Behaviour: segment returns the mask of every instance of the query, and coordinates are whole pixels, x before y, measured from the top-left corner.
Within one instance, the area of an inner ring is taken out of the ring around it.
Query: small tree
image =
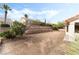
[[[14,21],[12,26],[11,27],[8,31],[2,32],[0,33],[0,37],[6,38],[10,38],[8,39],[13,38],[14,38],[20,35],[22,36],[24,33],[26,29],[26,28],[23,24],[16,21]]]
[[[53,31],[54,30],[58,30],[58,25],[56,24],[52,24]]]
[[[45,25],[46,23],[46,18],[45,20]]]
[[[23,15],[27,18],[28,18],[28,15],[27,14]]]
[[[3,11],[4,9],[5,15],[4,20],[4,24],[6,24],[6,22],[8,11],[12,10],[11,9],[7,4],[4,4],[0,7]]]
[[[28,15],[26,14],[24,14],[25,20],[25,25],[28,25],[29,21],[28,19]]]
[[[59,22],[57,23],[58,27],[59,28],[64,28],[64,23],[63,22]]]
[[[32,24],[35,25],[40,25],[41,23],[41,21],[39,20],[32,20]]]
[[[17,35],[22,35],[25,31],[26,28],[24,24],[23,26],[23,24],[16,21],[14,21],[12,27],[11,26],[11,31],[15,33]]]

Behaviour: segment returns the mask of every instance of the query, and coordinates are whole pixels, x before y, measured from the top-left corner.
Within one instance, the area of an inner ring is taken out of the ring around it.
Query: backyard
[[[74,18],[74,20],[78,18],[79,18],[79,15],[75,16],[75,19],[74,17],[70,18],[69,19],[64,22],[65,21],[61,21],[61,23],[58,18],[58,21],[55,23],[53,23],[55,21],[52,21],[52,23],[50,22],[48,21],[49,19],[48,20],[49,17],[51,18],[53,17],[50,17],[51,16],[47,17],[49,16],[45,16],[48,18],[46,20],[46,18],[44,19],[43,19],[39,17],[37,17],[38,15],[36,14],[40,14],[40,17],[42,13],[43,14],[44,17],[46,14],[48,15],[49,14],[52,15],[53,13],[51,14],[52,10],[51,12],[48,11],[47,10],[45,15],[45,12],[42,11],[40,12],[44,12],[43,13],[38,12],[39,13],[35,12],[32,13],[34,13],[33,16],[35,16],[34,19],[32,19],[30,18],[30,14],[27,13],[22,11],[22,16],[19,16],[19,18],[14,20],[12,19],[14,18],[10,19],[8,17],[9,12],[11,12],[12,11],[11,15],[13,13],[12,9],[12,8],[9,7],[8,4],[3,4],[0,9],[3,11],[4,11],[4,17],[1,17],[0,20],[0,54],[3,55],[64,55],[68,54],[66,55],[73,54],[79,54],[79,47],[78,49],[79,43],[79,38],[76,37],[74,42],[71,42],[67,41],[69,37],[67,36],[66,35],[66,31],[65,31],[66,29],[68,33],[68,31],[69,30],[70,30],[69,32],[71,32],[72,35],[72,32],[75,32],[73,31],[70,31],[72,30],[77,27],[79,26],[73,27],[74,25],[69,27],[70,29],[68,29],[68,25],[69,25],[70,19],[71,19],[72,22]],[[66,36],[66,42],[64,39]],[[15,14],[17,13],[15,12],[14,16],[16,16]],[[27,11],[27,9],[23,10],[26,11]],[[67,26],[67,28],[64,27]],[[72,37],[71,41],[73,39]],[[13,17],[16,18],[18,17]],[[51,20],[54,20],[52,19],[50,19]],[[11,17],[10,15],[9,17]],[[70,24],[72,25],[72,23]],[[78,25],[77,23],[76,25]],[[35,14],[37,15],[34,15]],[[38,19],[39,18],[41,19]],[[79,28],[78,29],[79,31]]]
[[[49,54],[50,55],[54,54],[58,55],[62,55],[65,54],[66,45],[64,41],[63,42],[64,34],[65,36],[64,30],[60,30],[60,31],[49,32],[36,34],[29,34],[31,35],[27,34],[29,35],[25,34],[23,37],[17,38],[14,40],[8,40],[3,43],[1,47],[0,45],[0,54],[7,54],[5,55],[9,54],[13,54],[28,55],[39,55],[43,54],[48,55]]]

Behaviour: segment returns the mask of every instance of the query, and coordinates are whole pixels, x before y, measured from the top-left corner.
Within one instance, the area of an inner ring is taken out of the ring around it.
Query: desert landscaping
[[[59,54],[64,55],[65,53],[66,45],[64,41],[63,40],[65,34],[63,30],[59,30],[61,31],[50,32],[35,34],[25,35],[22,37],[16,39],[12,41],[13,40],[7,41],[5,41],[3,45],[0,47],[0,54],[7,54],[5,55],[9,54],[13,54],[28,55],[43,55],[41,54],[48,55],[53,55],[51,54],[56,55],[61,55]]]
[[[29,11],[27,10],[26,9],[21,11],[22,13],[19,17],[19,19],[17,20],[10,19],[10,17],[8,16],[13,15],[12,13],[9,12],[12,11],[12,7],[11,9],[10,6],[7,4],[2,4],[0,7],[1,11],[4,12],[4,17],[0,17],[0,55],[74,55],[79,54],[79,47],[78,49],[79,43],[79,27],[78,29],[79,25],[78,20],[79,19],[79,15],[77,15],[73,17],[69,18],[64,21],[58,21],[55,23],[52,22],[52,23],[48,21],[48,17],[49,18],[50,17],[46,16],[47,18],[47,19],[38,19],[35,17],[36,18],[34,19],[30,18],[29,14],[24,11]],[[20,13],[16,11],[14,14],[14,16],[16,16],[13,18],[17,18],[16,15],[18,13]],[[51,11],[46,11],[47,16],[49,14],[52,15],[50,12]],[[36,15],[34,16],[37,16],[37,14],[37,12],[30,12],[36,14]],[[39,15],[41,16],[42,13],[38,12]],[[43,11],[44,14],[43,15],[45,16],[45,11]],[[9,15],[8,15],[9,13],[11,14]],[[52,20],[53,19],[49,20],[52,21]],[[13,10],[15,11],[14,8]]]

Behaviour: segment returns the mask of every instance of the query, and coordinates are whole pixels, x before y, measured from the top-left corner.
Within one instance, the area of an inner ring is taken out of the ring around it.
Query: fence
[[[11,28],[5,27],[0,27],[0,32],[3,32],[9,30]]]

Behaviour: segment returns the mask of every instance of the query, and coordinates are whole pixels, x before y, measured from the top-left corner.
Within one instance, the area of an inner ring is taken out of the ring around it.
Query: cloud
[[[24,14],[28,14],[29,18],[36,19],[49,19],[47,20],[51,19],[58,14],[59,14],[60,11],[54,10],[48,10],[36,11],[29,9],[23,8],[25,9],[20,10],[12,9],[12,11],[9,11],[8,16],[10,18],[13,20],[19,20],[22,16],[23,18]]]

